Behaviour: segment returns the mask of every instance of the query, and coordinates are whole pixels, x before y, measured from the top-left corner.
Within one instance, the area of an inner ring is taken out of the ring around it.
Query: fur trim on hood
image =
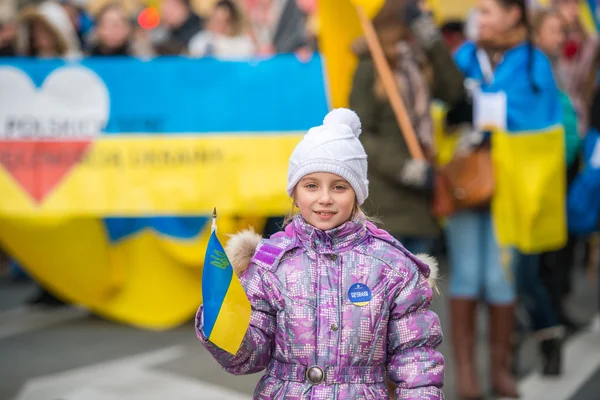
[[[242,231],[237,234],[231,235],[225,249],[227,255],[237,276],[240,276],[248,267],[262,238],[262,237],[252,229]],[[437,292],[437,283],[439,271],[437,260],[432,256],[425,254],[416,254],[415,256],[422,262],[428,266],[430,270],[430,274],[427,280],[431,288]]]
[[[17,48],[19,53],[27,56],[30,52],[30,26],[32,22],[37,21],[43,24],[54,36],[59,45],[62,50],[58,57],[76,58],[81,56],[80,44],[75,30],[67,13],[60,4],[51,1],[47,1],[36,6],[25,8],[21,14],[19,20],[19,29],[17,37]]]
[[[225,247],[225,251],[232,265],[233,269],[237,276],[240,276],[248,267],[252,258],[253,257],[262,238],[259,234],[257,234],[253,228],[247,230],[243,230],[237,234],[229,235],[229,240]]]

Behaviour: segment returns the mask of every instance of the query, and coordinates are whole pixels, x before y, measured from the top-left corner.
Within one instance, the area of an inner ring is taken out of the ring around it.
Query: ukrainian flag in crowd
[[[206,252],[202,277],[203,317],[204,335],[213,343],[225,351],[235,355],[240,347],[250,322],[251,310],[250,303],[238,278],[234,272],[231,264],[217,236],[215,228],[211,235]]]
[[[495,125],[492,134],[492,155],[496,185],[492,203],[492,211],[497,239],[501,246],[516,248],[525,254],[559,249],[565,244],[567,237],[566,208],[566,161],[562,103],[549,60],[538,50],[532,49],[525,43],[505,53],[503,62],[499,64],[490,82],[485,79],[475,43],[467,43],[456,52],[455,61],[465,76],[478,82],[482,93],[489,96],[505,93],[506,97],[503,113],[504,126]],[[496,112],[498,106],[492,105]]]

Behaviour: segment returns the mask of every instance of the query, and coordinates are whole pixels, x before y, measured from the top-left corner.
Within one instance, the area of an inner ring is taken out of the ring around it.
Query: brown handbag
[[[439,168],[436,176],[433,211],[436,216],[448,216],[458,210],[487,206],[493,195],[495,184],[490,147],[482,146],[469,153],[456,155],[450,163]]]

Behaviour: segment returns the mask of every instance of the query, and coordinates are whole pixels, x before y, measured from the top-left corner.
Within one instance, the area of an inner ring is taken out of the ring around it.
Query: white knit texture
[[[290,196],[298,182],[305,176],[312,173],[321,172],[333,173],[347,180],[355,191],[358,203],[362,205],[368,196],[367,161],[367,155],[358,137],[362,131],[360,121],[353,111],[345,109],[337,109],[328,114],[324,120],[324,124],[310,129],[294,150],[289,162],[287,191]]]

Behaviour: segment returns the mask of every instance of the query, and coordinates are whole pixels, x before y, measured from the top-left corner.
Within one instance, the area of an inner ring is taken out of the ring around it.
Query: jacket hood
[[[30,50],[30,31],[29,26],[32,22],[37,21],[43,24],[54,36],[56,40],[64,51],[61,52],[60,57],[75,58],[81,55],[79,40],[75,30],[67,13],[60,4],[48,1],[46,1],[37,6],[27,8],[21,13],[17,43],[17,48],[20,54],[28,54]]]
[[[255,253],[258,246],[262,239],[262,236],[256,233],[253,229],[249,229],[230,236],[230,238],[225,248],[226,253],[237,276],[240,276],[248,267]],[[427,280],[430,286],[433,290],[437,290],[437,283],[439,271],[438,261],[433,257],[427,254],[416,254],[416,258],[429,267],[430,273]]]

